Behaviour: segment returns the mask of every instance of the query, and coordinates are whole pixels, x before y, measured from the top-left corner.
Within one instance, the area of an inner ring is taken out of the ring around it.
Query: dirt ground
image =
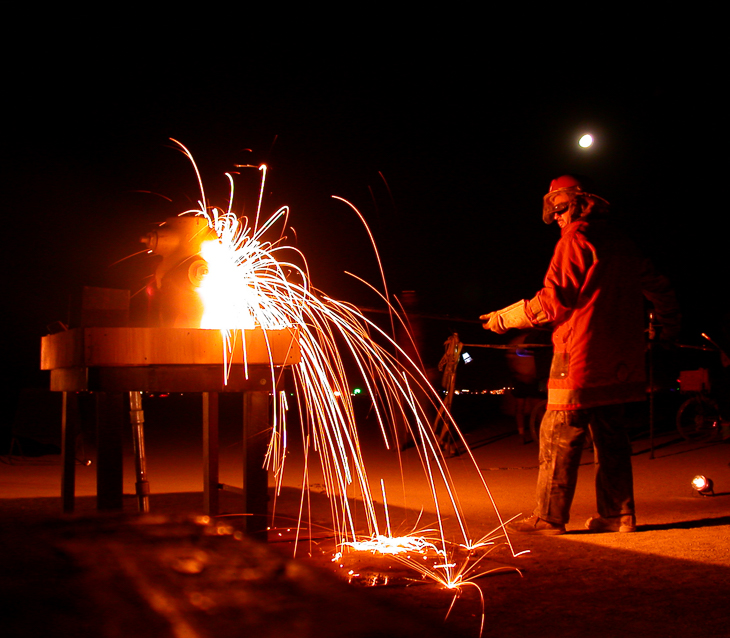
[[[202,495],[182,480],[181,473],[198,485],[200,465],[188,444],[175,449],[167,432],[149,433],[151,515],[139,518],[134,497],[125,498],[125,513],[112,516],[94,512],[93,469],[79,466],[75,515],[59,515],[58,468],[53,459],[0,464],[0,538],[6,557],[0,576],[0,595],[11,611],[4,614],[4,636],[58,635],[240,636],[478,636],[483,622],[483,636],[606,636],[730,636],[730,625],[726,602],[730,589],[730,450],[727,439],[706,444],[684,442],[670,432],[655,439],[652,451],[645,437],[633,442],[639,530],[633,534],[589,534],[582,526],[594,507],[590,450],[586,454],[567,535],[555,537],[510,536],[511,547],[500,538],[473,573],[491,572],[450,591],[393,561],[365,553],[335,562],[328,503],[315,487],[310,494],[315,535],[310,543],[305,529],[293,561],[292,522],[297,518],[301,492],[292,481],[276,498],[277,518],[267,546],[240,540],[236,501],[224,501],[224,510],[232,514],[213,521],[214,529],[226,526],[216,546],[208,532],[191,531],[191,518],[201,513]],[[504,519],[530,513],[536,474],[536,446],[522,444],[510,430],[489,429],[472,432],[470,441],[477,462]],[[477,539],[495,529],[495,512],[462,472],[464,456],[448,460],[460,492],[471,539]],[[429,511],[407,506],[393,493],[389,515],[395,530],[430,524]],[[689,488],[689,480],[700,471],[715,479],[715,496],[700,497]],[[445,519],[445,534],[456,533],[455,520]],[[250,564],[270,566],[251,576]],[[168,570],[171,551],[178,567]],[[196,564],[211,565],[197,572]],[[407,452],[403,467],[410,468]],[[134,490],[125,482],[125,494]]]
[[[471,574],[490,572],[459,589],[458,594],[407,574],[396,561],[361,554],[343,564],[345,572],[352,568],[361,576],[350,581],[370,598],[392,600],[435,625],[441,625],[449,635],[477,636],[483,621],[483,636],[683,636],[730,636],[730,620],[725,602],[730,591],[730,516],[727,508],[729,493],[716,496],[706,516],[697,517],[675,510],[673,522],[642,523],[635,534],[596,534],[570,526],[568,534],[554,537],[511,535],[511,547],[500,537],[484,552],[488,554]],[[332,570],[331,550],[324,541],[310,549],[311,560],[323,569]],[[706,507],[709,501],[686,492],[691,505]],[[490,527],[477,525],[471,530],[476,538],[491,531]],[[679,499],[675,501],[680,508],[685,504]],[[647,520],[658,520],[653,513]]]
[[[338,603],[341,609],[349,609],[347,622],[333,636],[410,635],[478,636],[483,622],[483,636],[730,636],[726,601],[730,586],[730,515],[639,527],[638,533],[598,535],[576,530],[559,537],[511,537],[515,552],[529,551],[515,558],[506,543],[498,544],[479,565],[479,571],[492,571],[453,593],[389,559],[362,552],[333,564],[334,541],[322,533],[310,543],[304,532],[296,561],[314,569],[307,579],[326,600],[317,597],[305,611],[319,619],[311,628],[330,623],[332,592],[351,595]],[[171,540],[162,533],[130,540],[126,528],[141,517],[133,512],[115,521],[92,512],[94,499],[86,497],[79,514],[69,517],[49,516],[56,499],[13,499],[0,501],[3,523],[0,541],[12,559],[5,561],[2,596],[21,617],[4,616],[11,636],[43,635],[24,631],[37,613],[58,623],[59,608],[65,625],[78,623],[77,599],[69,617],[61,593],[84,573],[77,598],[97,601],[100,589],[109,594],[96,603],[112,615],[137,616],[140,624],[151,612],[153,620],[134,631],[145,636],[168,619],[151,604],[159,594],[159,587],[146,583],[156,575],[151,565],[164,558]],[[184,520],[179,512],[193,509],[200,494],[169,494],[152,498],[153,511],[173,513],[148,515],[150,528],[163,528],[171,522]],[[282,635],[287,626],[278,616],[298,594],[282,594],[283,585],[275,579],[264,583],[279,599],[263,635]],[[291,559],[293,552],[292,533],[282,526],[282,535],[260,549],[268,563]],[[241,614],[229,613],[216,616],[217,636],[238,635]],[[120,580],[148,602],[129,608],[117,600]],[[82,624],[91,623],[90,635],[119,635],[106,624],[85,615]],[[238,548],[223,553],[227,564],[252,562]],[[113,551],[124,568],[108,566],[101,559]],[[167,588],[170,598],[185,599],[185,587]],[[223,520],[235,530],[239,521],[233,516]],[[321,629],[301,635],[329,635]],[[346,576],[351,569],[358,575],[352,579]],[[158,628],[154,636],[169,635]],[[189,620],[190,610],[180,615]],[[192,635],[211,635],[207,630]],[[223,621],[232,614],[229,626]]]

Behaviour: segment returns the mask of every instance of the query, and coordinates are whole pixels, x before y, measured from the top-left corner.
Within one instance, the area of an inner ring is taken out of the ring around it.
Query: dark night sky
[[[716,156],[710,138],[719,119],[719,101],[709,54],[693,51],[691,58],[671,40],[644,47],[628,63],[614,56],[547,57],[541,49],[487,47],[466,35],[457,45],[434,47],[432,41],[399,42],[397,52],[363,41],[352,56],[342,48],[283,50],[272,43],[266,55],[230,56],[211,44],[211,54],[184,53],[179,47],[151,51],[116,40],[107,47],[50,46],[42,63],[5,69],[11,112],[2,146],[3,206],[10,254],[6,274],[9,322],[4,334],[5,367],[17,384],[46,382],[36,371],[39,341],[48,323],[66,317],[67,296],[83,285],[140,288],[151,264],[140,257],[112,267],[113,262],[140,249],[139,238],[152,224],[183,210],[198,192],[190,163],[167,141],[174,136],[194,153],[213,202],[223,202],[228,184],[222,173],[240,163],[270,165],[265,212],[288,203],[299,246],[309,259],[314,285],[340,298],[372,301],[341,272],[347,269],[377,284],[377,274],[366,234],[350,209],[330,197],[338,194],[356,205],[370,224],[382,253],[391,290],[416,289],[428,312],[471,317],[534,294],[539,286],[559,231],[541,222],[541,199],[552,177],[570,171],[591,175],[637,239],[676,283],[687,319],[686,340],[695,340],[697,330],[718,331],[727,306],[724,198],[717,197]],[[576,148],[577,135],[586,129],[597,134],[597,146],[588,153]],[[253,201],[255,172],[241,182],[243,199]]]

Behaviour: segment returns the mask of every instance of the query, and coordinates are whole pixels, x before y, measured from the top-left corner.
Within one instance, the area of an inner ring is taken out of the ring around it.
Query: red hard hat
[[[583,185],[579,179],[572,175],[564,175],[552,180],[550,185],[549,192],[552,192],[560,189],[569,188],[576,188],[579,190],[583,190]]]

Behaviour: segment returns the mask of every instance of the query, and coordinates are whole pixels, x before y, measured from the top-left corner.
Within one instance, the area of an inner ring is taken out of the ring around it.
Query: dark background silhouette
[[[676,284],[685,316],[684,340],[698,342],[702,329],[720,339],[727,312],[724,216],[715,148],[720,109],[712,51],[680,46],[674,38],[637,32],[621,38],[622,56],[582,51],[551,56],[544,41],[493,36],[486,41],[469,28],[435,40],[425,35],[347,42],[348,33],[299,47],[267,35],[268,46],[257,51],[249,39],[223,45],[212,37],[207,48],[171,29],[161,33],[136,27],[126,34],[52,30],[37,39],[42,57],[5,67],[5,128],[1,154],[7,271],[3,366],[11,396],[21,387],[44,387],[48,380],[38,368],[39,341],[51,321],[67,319],[69,298],[84,284],[140,290],[154,266],[143,255],[112,265],[143,247],[138,240],[152,225],[195,204],[200,195],[192,165],[168,140],[181,140],[195,156],[211,203],[226,203],[228,183],[223,174],[239,164],[269,165],[264,213],[291,206],[289,237],[307,256],[314,285],[334,296],[373,306],[378,300],[344,270],[377,285],[380,280],[367,234],[354,213],[331,195],[344,197],[360,209],[375,235],[391,291],[415,290],[424,312],[470,318],[533,294],[540,284],[559,231],[541,222],[541,198],[553,177],[569,171],[590,175],[631,232]],[[238,180],[237,196],[249,215],[255,210],[259,172],[247,167]],[[491,339],[476,326],[445,322],[438,330],[467,330],[466,338]],[[576,143],[585,130],[595,134],[596,146],[585,152]]]

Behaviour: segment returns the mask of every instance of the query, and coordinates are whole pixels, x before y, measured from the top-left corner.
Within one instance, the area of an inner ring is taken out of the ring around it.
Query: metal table
[[[245,513],[251,514],[248,531],[265,536],[268,476],[262,465],[270,433],[269,405],[282,367],[297,364],[300,356],[296,329],[265,331],[260,329],[237,331],[231,354],[225,354],[222,332],[214,330],[154,328],[79,328],[43,337],[41,344],[41,368],[51,372],[50,390],[62,392],[62,464],[61,493],[63,512],[73,512],[75,493],[75,437],[78,425],[77,393],[95,393],[97,412],[97,508],[101,510],[121,510],[123,490],[122,455],[124,396],[129,396],[130,417],[133,427],[139,508],[147,511],[149,488],[146,477],[141,396],[142,392],[179,393],[193,392],[202,394],[203,419],[204,511],[211,516],[219,513],[219,489],[230,489],[243,493]],[[243,488],[220,485],[218,474],[218,394],[234,392],[243,394]]]

